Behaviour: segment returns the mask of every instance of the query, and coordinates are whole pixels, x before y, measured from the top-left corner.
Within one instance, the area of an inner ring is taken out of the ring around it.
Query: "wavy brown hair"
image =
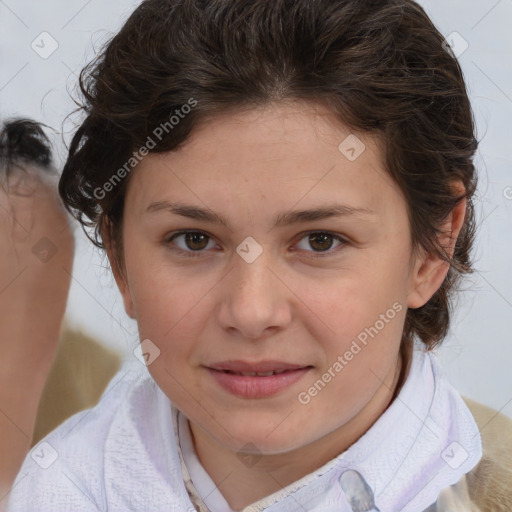
[[[198,123],[227,110],[249,108],[286,100],[322,102],[350,129],[376,135],[383,144],[386,170],[402,190],[408,205],[408,214],[414,251],[423,248],[451,264],[442,286],[424,306],[407,311],[403,335],[404,344],[416,336],[430,349],[439,344],[448,332],[453,291],[461,275],[473,272],[470,254],[475,234],[473,197],[477,182],[473,159],[477,146],[472,112],[460,64],[445,45],[443,37],[420,6],[411,0],[145,0],[80,75],[81,108],[87,116],[73,137],[59,186],[60,194],[67,207],[85,227],[94,227],[91,241],[101,248],[106,234],[113,241],[117,265],[123,270],[121,230],[125,191],[130,174],[122,173],[124,180],[99,197],[97,193],[132,156],[164,122],[169,128],[150,152],[172,151],[185,142]],[[457,179],[464,184],[467,207],[465,220],[451,259],[437,240],[443,222],[463,197],[455,196],[450,184]],[[168,118],[193,98],[197,105],[171,129]]]

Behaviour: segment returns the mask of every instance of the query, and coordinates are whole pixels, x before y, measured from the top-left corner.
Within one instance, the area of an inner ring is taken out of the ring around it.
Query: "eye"
[[[166,238],[165,245],[177,246],[170,249],[181,255],[188,257],[199,257],[206,252],[204,249],[213,248],[208,246],[210,241],[215,246],[214,242],[208,234],[200,231],[179,231]],[[307,233],[300,241],[297,245],[299,249],[314,253],[313,257],[323,257],[331,255],[339,250],[348,242],[341,237],[330,232],[317,231]],[[300,246],[304,239],[314,250],[310,251],[306,248]],[[335,239],[340,243],[334,250],[330,250],[333,245]],[[182,239],[181,245],[174,241]]]
[[[318,231],[307,233],[301,240],[297,246],[300,249],[315,253],[313,257],[322,257],[331,255],[336,252],[347,243],[342,237],[328,232]],[[309,251],[303,247],[299,247],[303,240],[306,240],[305,244],[309,244],[315,251]],[[334,240],[338,240],[339,244],[335,250],[328,250],[332,248]]]
[[[178,246],[179,249],[171,248],[178,253],[190,257],[197,257],[202,255],[204,249],[208,247],[208,241],[211,241],[211,237],[205,233],[198,231],[180,231],[167,238],[165,243],[169,244],[173,241],[173,244]],[[174,241],[184,236],[183,240],[184,246],[180,246],[179,244],[174,244]]]

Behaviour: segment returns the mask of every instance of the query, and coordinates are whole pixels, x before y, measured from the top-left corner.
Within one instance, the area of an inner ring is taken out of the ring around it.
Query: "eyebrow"
[[[375,212],[367,208],[359,208],[347,205],[336,204],[332,204],[321,207],[305,210],[285,211],[276,215],[274,219],[274,227],[282,227],[304,222],[351,216],[376,216]],[[150,204],[144,213],[155,213],[163,210],[170,213],[200,221],[223,225],[229,229],[229,221],[221,215],[210,209],[181,203],[162,200]]]

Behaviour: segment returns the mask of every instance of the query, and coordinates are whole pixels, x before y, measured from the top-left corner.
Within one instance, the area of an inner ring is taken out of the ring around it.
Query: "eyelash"
[[[305,251],[308,252],[312,252],[312,258],[322,258],[330,256],[336,253],[349,243],[343,238],[335,234],[328,231],[317,231],[309,231],[305,233],[301,233],[302,236],[297,243],[303,240],[307,236],[313,234],[325,234],[330,235],[341,243],[337,248],[325,252]],[[179,236],[184,235],[189,233],[206,235],[211,240],[211,236],[204,232],[195,230],[184,230],[173,233],[164,240],[165,245],[169,244]],[[193,258],[202,257],[205,251],[204,250],[194,251],[185,251],[179,248],[172,247],[174,248],[170,249],[180,255]]]

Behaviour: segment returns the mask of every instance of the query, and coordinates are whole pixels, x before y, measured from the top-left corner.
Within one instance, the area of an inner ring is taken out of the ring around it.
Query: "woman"
[[[64,202],[82,223],[96,229],[93,241],[106,250],[128,314],[138,322],[142,357],[150,373],[124,369],[114,378],[97,407],[74,416],[46,438],[38,461],[27,456],[10,499],[10,510],[60,510],[194,510],[220,512],[239,510],[393,511],[446,510],[453,506],[490,507],[497,503],[466,484],[482,460],[480,430],[466,404],[444,376],[431,351],[444,339],[449,326],[449,301],[459,276],[471,271],[470,251],[475,229],[472,200],[477,181],[472,160],[477,147],[470,105],[460,67],[424,11],[413,1],[214,1],[148,0],[142,3],[89,69],[82,74],[85,119],[75,135],[59,187]]]

